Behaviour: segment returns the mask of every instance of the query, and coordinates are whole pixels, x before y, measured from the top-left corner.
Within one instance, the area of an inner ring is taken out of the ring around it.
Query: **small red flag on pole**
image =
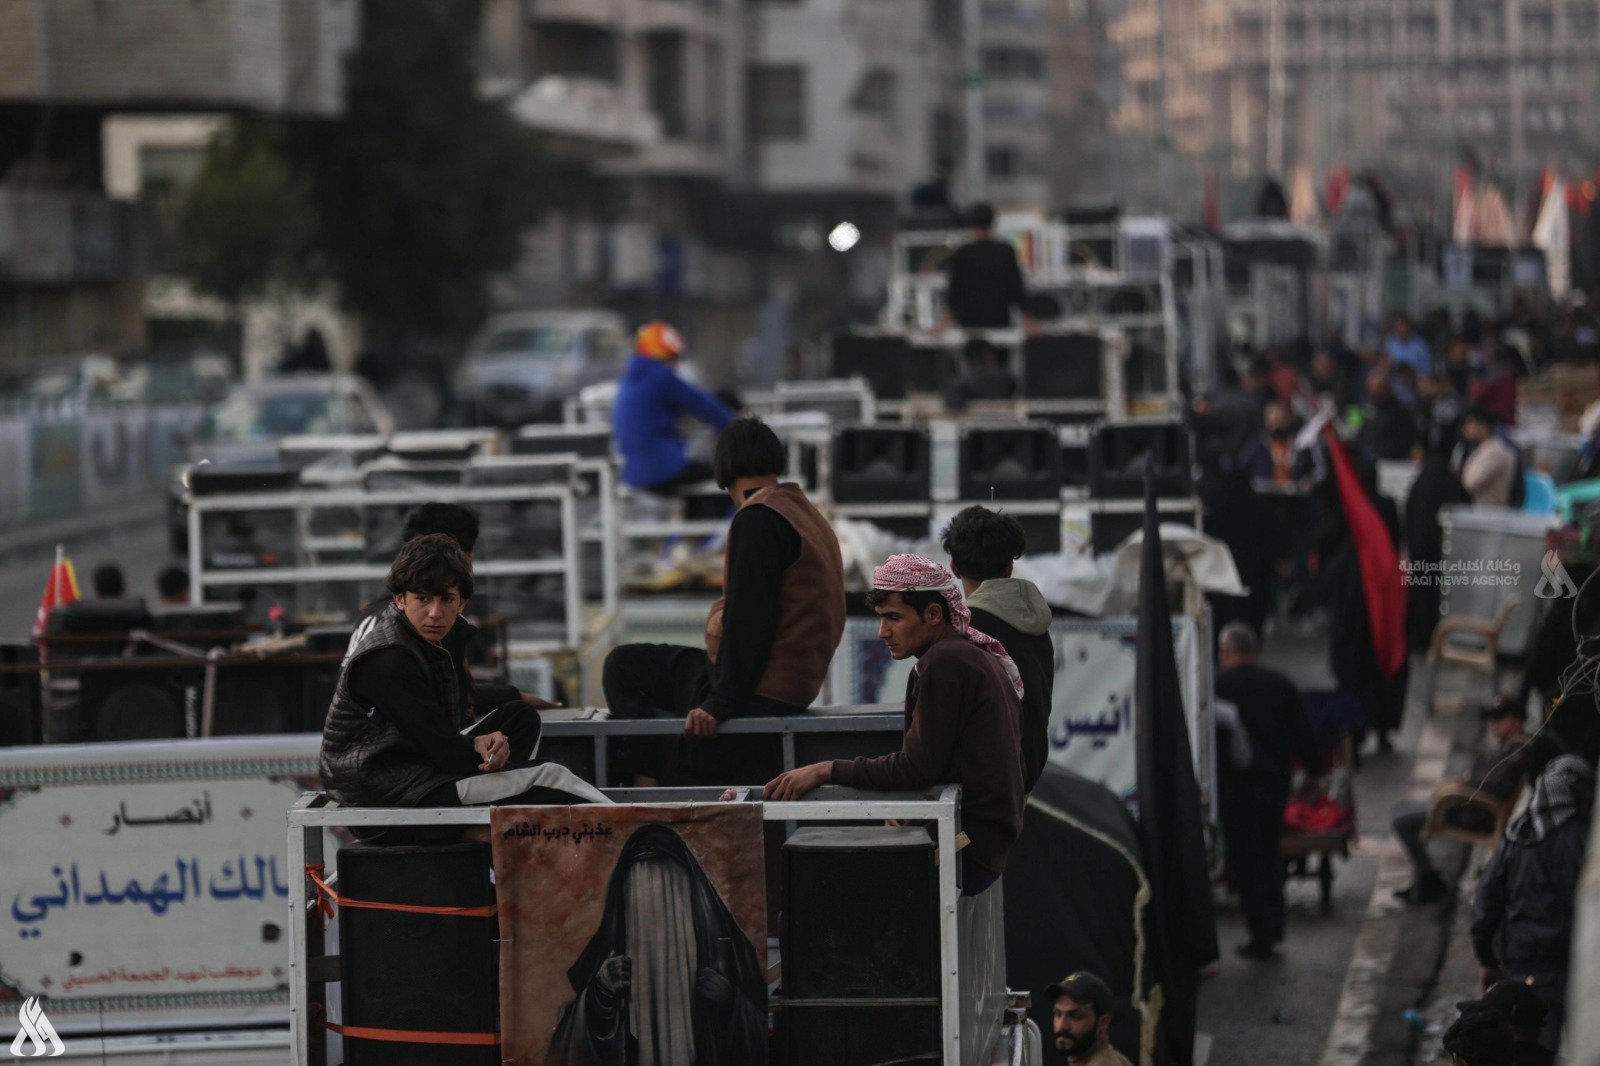
[[[71,603],[79,599],[79,590],[74,568],[70,560],[65,557],[63,545],[57,545],[56,556],[43,593],[33,629],[34,639],[43,636],[50,613],[55,607]]]

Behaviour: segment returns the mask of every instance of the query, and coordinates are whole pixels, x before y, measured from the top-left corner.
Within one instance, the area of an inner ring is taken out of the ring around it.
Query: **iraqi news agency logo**
[[[1565,568],[1556,552],[1548,549],[1541,560],[1541,577],[1534,590],[1534,596],[1543,599],[1568,598],[1576,596],[1578,591],[1575,583]]]
[[[20,1030],[9,1047],[11,1055],[17,1057],[57,1057],[65,1054],[65,1047],[39,1003],[36,997],[28,997],[18,1012]],[[33,1050],[27,1050],[31,1044]]]

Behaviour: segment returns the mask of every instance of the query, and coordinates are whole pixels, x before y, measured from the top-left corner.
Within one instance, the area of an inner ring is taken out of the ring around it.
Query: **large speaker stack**
[[[342,1022],[347,1027],[434,1033],[496,1034],[499,1029],[498,924],[495,917],[428,914],[348,906],[340,911]],[[362,902],[434,907],[483,907],[495,903],[489,846],[481,842],[436,846],[345,847],[338,852],[339,894]],[[494,1066],[501,1061],[500,1046],[405,1042],[347,1037],[344,1042],[345,1066]]]
[[[22,668],[0,672],[0,747],[35,744],[42,741],[41,698],[40,674],[31,667],[38,664],[38,650],[29,640],[0,641],[0,666]]]
[[[1157,500],[1158,520],[1200,528],[1200,507],[1193,480],[1193,444],[1188,429],[1176,420],[1145,420],[1096,426],[1089,439],[1088,455],[1091,543],[1096,554],[1111,551],[1142,525],[1145,472],[1149,467]]]
[[[783,851],[783,987],[777,1022],[779,1063],[801,1066],[825,1062],[833,1066],[856,1066],[905,1061],[941,1062],[941,970],[938,881],[934,842],[919,827],[802,827],[786,840]]]
[[[1062,542],[1061,497],[1063,457],[1057,428],[1042,425],[964,426],[959,432],[957,458],[959,508],[974,503],[1007,513],[1022,525],[1027,537],[1027,554],[1049,554],[1059,552]]]
[[[915,538],[928,535],[931,510],[932,448],[927,428],[879,425],[842,427],[834,432],[832,447],[832,497],[837,513],[850,518],[868,521],[898,536]]]

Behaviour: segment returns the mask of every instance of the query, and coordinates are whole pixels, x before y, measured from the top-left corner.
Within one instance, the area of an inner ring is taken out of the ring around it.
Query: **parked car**
[[[512,312],[493,316],[473,340],[456,376],[455,391],[468,423],[508,426],[560,418],[563,402],[589,385],[616,379],[621,373],[631,348],[626,319],[611,311],[566,311]]]
[[[199,464],[230,470],[272,469],[278,465],[278,442],[285,437],[301,435],[389,435],[395,430],[392,417],[364,380],[349,374],[310,374],[272,378],[241,384],[206,414],[187,450],[186,460],[174,466],[168,489],[169,535],[174,551],[187,551],[188,517],[187,495],[190,473]]]

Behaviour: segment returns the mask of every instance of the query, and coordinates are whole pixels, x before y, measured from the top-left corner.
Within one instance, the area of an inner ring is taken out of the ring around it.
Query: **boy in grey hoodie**
[[[1039,589],[1032,582],[1011,577],[1014,562],[1026,549],[1026,535],[1016,519],[974,504],[958,513],[942,532],[942,546],[951,557],[951,571],[962,580],[973,628],[1001,642],[1016,664],[1023,681],[1021,747],[1025,789],[1030,792],[1041,773],[1048,754],[1048,731],[1055,675],[1055,647],[1049,630],[1052,614]]]

